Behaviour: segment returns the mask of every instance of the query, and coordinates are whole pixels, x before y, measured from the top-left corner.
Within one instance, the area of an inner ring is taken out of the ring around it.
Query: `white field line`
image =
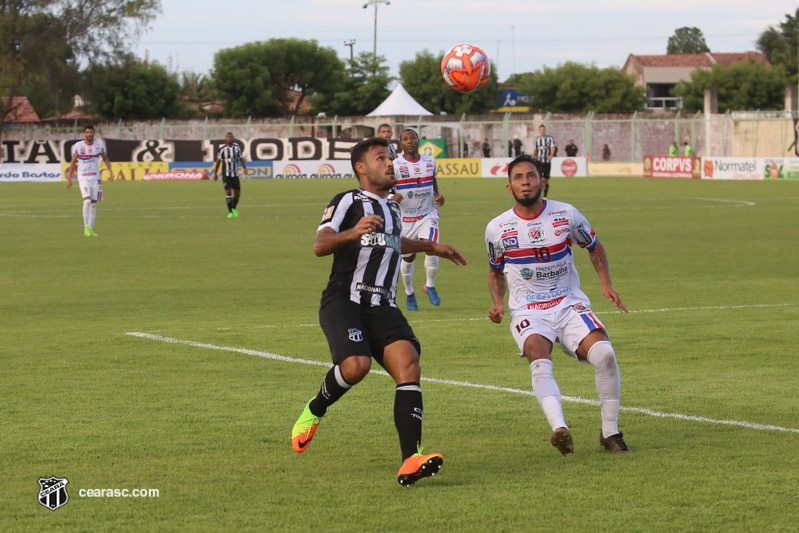
[[[251,355],[272,360],[318,366],[329,368],[331,363],[285,356],[272,353],[249,349],[222,346],[162,336],[141,332],[126,332],[125,335],[161,342],[184,345],[207,349]],[[660,418],[672,418],[682,420],[743,427],[749,429],[778,431],[782,432],[799,433],[799,429],[741,421],[729,420],[722,420],[704,417],[672,413],[666,413],[643,408],[622,406],[620,410],[638,413]],[[451,380],[422,377],[422,381],[455,386],[512,393],[533,396],[533,391],[498,386]],[[562,396],[563,401],[599,406],[598,401],[578,397]],[[387,372],[380,370],[373,370],[369,373],[388,376]]]
[[[710,310],[727,310],[784,307],[791,307],[797,305],[793,303],[780,303],[778,304],[759,304],[724,306],[707,306],[630,310],[627,314],[695,311]],[[298,324],[291,324],[279,325],[275,324],[257,325],[247,325],[231,327],[205,328],[179,328],[159,329],[149,330],[149,333],[157,333],[167,331],[196,331],[202,329],[220,331],[250,329],[262,329],[308,327],[319,327],[318,323],[302,323]],[[469,318],[429,319],[409,320],[409,324],[421,324],[451,322],[474,321],[487,321],[488,317],[475,317]],[[594,313],[598,315],[614,315],[621,314],[617,311],[601,311]]]

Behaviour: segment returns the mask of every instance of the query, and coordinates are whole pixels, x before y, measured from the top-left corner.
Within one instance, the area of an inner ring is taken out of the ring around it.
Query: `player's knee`
[[[598,341],[588,350],[587,357],[588,362],[592,364],[596,368],[616,369],[617,365],[615,353],[612,344],[608,341]]]
[[[340,365],[342,374],[346,381],[354,384],[360,381],[370,372],[371,366],[371,358],[360,356],[352,356],[345,359],[343,363]]]

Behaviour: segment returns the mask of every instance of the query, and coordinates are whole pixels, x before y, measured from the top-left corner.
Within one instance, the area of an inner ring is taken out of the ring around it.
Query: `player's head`
[[[391,140],[392,134],[392,127],[387,123],[383,123],[378,126],[377,131],[377,136],[384,139]]]
[[[508,171],[509,181],[507,185],[507,190],[511,193],[518,204],[527,207],[534,205],[540,199],[542,190],[540,163],[527,154],[521,154],[511,161],[508,166]]]
[[[400,135],[400,146],[404,154],[410,155],[411,157],[415,157],[418,155],[419,137],[416,131],[412,129],[403,129]]]
[[[90,141],[92,141],[95,135],[95,130],[93,125],[89,124],[84,127],[83,133],[84,133],[85,140]]]
[[[351,153],[351,161],[352,167],[362,187],[370,186],[375,189],[387,191],[395,185],[394,168],[388,148],[389,143],[385,138],[373,137],[362,140],[353,147]]]
[[[539,132],[542,137],[546,135],[546,126],[542,124],[542,125],[539,126]]]
[[[234,137],[232,133],[233,132],[227,132],[225,136],[225,141],[228,146],[232,145],[233,143]]]

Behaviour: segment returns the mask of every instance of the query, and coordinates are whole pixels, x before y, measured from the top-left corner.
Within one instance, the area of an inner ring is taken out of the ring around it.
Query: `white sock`
[[[88,226],[93,229],[94,223],[96,218],[97,206],[96,202],[92,202],[91,201],[89,211]]]
[[[567,427],[563,415],[561,394],[553,374],[553,364],[551,360],[547,359],[538,359],[530,363],[530,367],[532,375],[532,387],[535,395],[553,431],[561,427]]]
[[[90,210],[91,203],[91,199],[87,199],[83,201],[83,213],[84,225],[85,227],[89,227]]]
[[[426,274],[426,287],[435,287],[435,282],[439,266],[440,258],[437,256],[433,256],[427,255],[424,262],[425,266]]]
[[[599,341],[594,344],[588,352],[587,361],[595,367],[595,383],[601,406],[602,432],[604,437],[608,437],[619,432],[618,427],[618,420],[620,405],[620,375],[614,351],[612,345],[609,341]]]
[[[401,260],[400,270],[405,290],[406,295],[410,295],[414,293],[413,285],[414,267],[414,262],[408,262]]]

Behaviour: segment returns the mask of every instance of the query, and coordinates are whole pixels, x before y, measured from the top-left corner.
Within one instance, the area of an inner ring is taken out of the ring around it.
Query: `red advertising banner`
[[[150,181],[151,180],[157,181],[166,180],[208,180],[209,178],[208,174],[204,171],[200,172],[161,172],[145,174],[142,179]]]
[[[645,156],[643,161],[644,177],[661,178],[686,178],[701,179],[701,159],[694,157],[652,156]]]

